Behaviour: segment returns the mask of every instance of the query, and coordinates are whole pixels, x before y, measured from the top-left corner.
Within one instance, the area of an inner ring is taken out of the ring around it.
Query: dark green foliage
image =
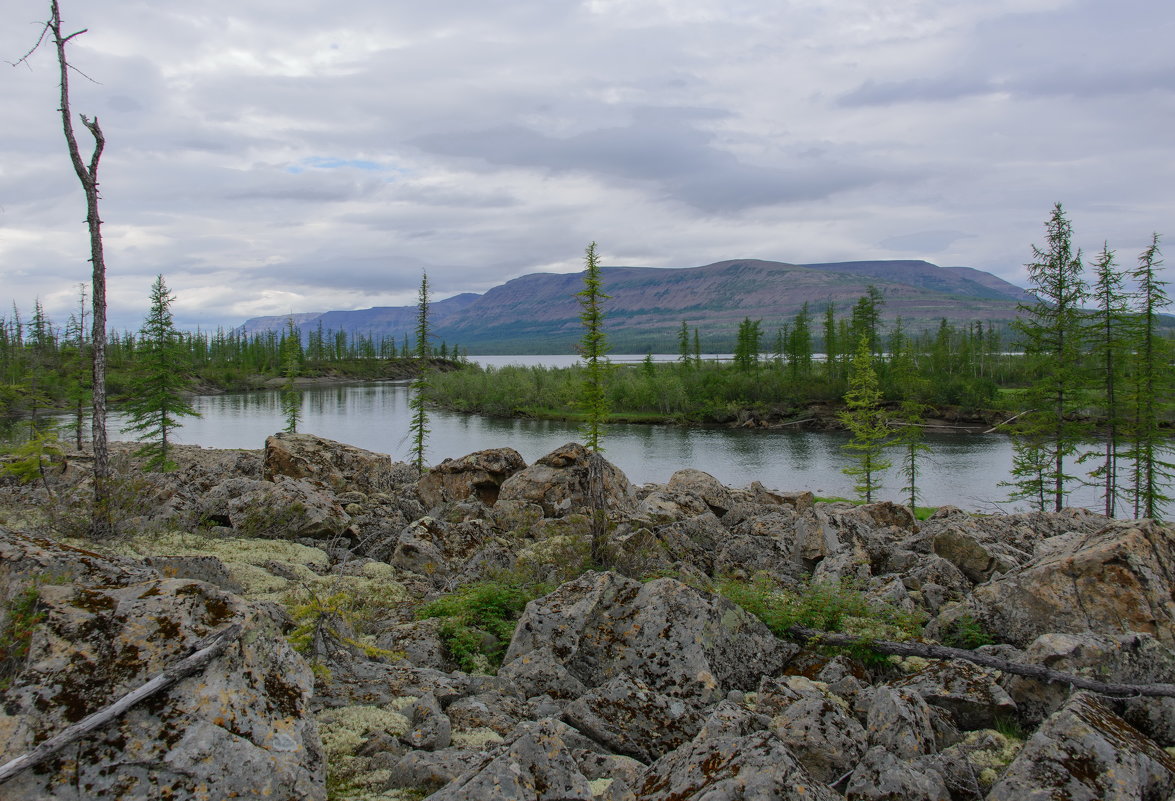
[[[413,411],[410,427],[412,442],[413,461],[418,472],[423,472],[425,461],[425,448],[429,432],[427,406],[429,399],[428,361],[429,349],[429,288],[426,272],[422,277],[418,299],[418,312],[416,334],[416,350],[415,355],[420,367],[417,377],[411,384],[412,394],[409,404]]]
[[[735,368],[741,371],[750,371],[758,366],[761,349],[762,332],[760,320],[751,321],[748,317],[740,323],[733,357],[733,361]]]
[[[875,493],[881,488],[880,475],[892,465],[884,456],[885,449],[889,445],[893,435],[887,423],[887,415],[881,405],[882,397],[867,336],[862,333],[850,368],[849,388],[844,397],[845,411],[839,416],[852,438],[843,448],[855,461],[843,469],[844,473],[855,479],[854,489],[865,502],[871,502]]]
[[[1089,330],[1090,352],[1102,397],[1102,411],[1104,419],[1104,447],[1100,464],[1089,473],[1089,478],[1101,486],[1104,504],[1104,514],[1108,517],[1115,517],[1118,495],[1118,453],[1120,449],[1124,409],[1121,399],[1121,387],[1130,346],[1127,335],[1130,324],[1128,298],[1123,285],[1125,277],[1115,267],[1113,252],[1106,245],[1094,265],[1095,277],[1091,295],[1095,308],[1091,315]],[[1080,457],[1084,459],[1097,455],[1091,452]]]
[[[296,387],[295,380],[300,375],[303,358],[303,352],[300,333],[292,317],[287,319],[287,323],[280,347],[282,356],[281,362],[284,381],[281,390],[281,404],[285,425],[284,431],[295,434],[301,417],[301,408],[302,402],[301,393]]]
[[[503,581],[486,581],[467,585],[422,607],[417,614],[418,618],[443,618],[441,633],[447,649],[462,670],[473,672],[485,672],[499,666],[513,633],[517,621],[528,602],[550,591],[545,585],[516,584]]]
[[[718,592],[763,621],[776,636],[787,637],[790,629],[795,626],[831,632],[843,632],[876,639],[904,640],[921,634],[921,622],[917,617],[889,605],[867,598],[863,591],[851,582],[811,582],[792,588],[778,589],[768,580],[762,578],[752,582],[726,580],[719,583]]]
[[[1014,325],[1022,336],[1026,356],[1034,367],[1035,378],[1026,391],[1027,404],[1032,411],[1020,417],[1012,431],[1013,436],[1023,444],[1019,455],[1025,456],[1013,467],[1017,485],[1010,497],[1037,501],[1051,499],[1054,512],[1063,508],[1067,491],[1066,487],[1074,478],[1066,472],[1065,459],[1075,454],[1081,441],[1088,436],[1089,428],[1080,418],[1082,399],[1080,391],[1085,379],[1082,363],[1086,340],[1082,307],[1088,296],[1087,288],[1082,276],[1081,256],[1072,249],[1072,228],[1059,202],[1046,225],[1046,244],[1043,249],[1033,246],[1034,261],[1027,266],[1032,289],[1038,300],[1036,304],[1020,306],[1023,315]]]
[[[151,306],[140,333],[135,370],[131,378],[128,394],[123,403],[129,419],[123,431],[138,433],[137,439],[146,443],[136,453],[147,458],[144,469],[169,470],[175,467],[168,453],[174,431],[182,425],[180,418],[198,415],[183,394],[188,387],[189,349],[183,346],[181,334],[175,329],[170,306],[173,299],[164,282],[162,275],[158,275],[151,289]]]
[[[1128,489],[1135,517],[1160,518],[1166,505],[1172,501],[1170,486],[1175,476],[1175,465],[1170,434],[1161,427],[1175,400],[1175,371],[1171,367],[1175,352],[1172,341],[1158,336],[1158,314],[1172,303],[1165,290],[1166,282],[1159,279],[1157,272],[1162,263],[1158,235],[1154,234],[1151,245],[1141,254],[1131,276],[1137,285],[1136,298],[1137,324],[1131,343],[1134,355],[1131,366],[1133,372],[1127,391],[1127,420],[1125,425],[1129,448],[1124,455],[1130,466],[1128,472]]]
[[[944,646],[966,649],[974,649],[986,645],[994,644],[995,640],[983,625],[971,615],[965,613],[945,627],[941,634],[941,641]]]
[[[602,451],[602,426],[608,415],[609,407],[606,389],[608,367],[606,355],[609,349],[603,326],[604,314],[603,303],[609,296],[603,292],[602,283],[595,242],[591,242],[585,252],[584,288],[576,295],[582,310],[580,317],[584,329],[578,350],[585,364],[581,406],[585,414],[584,434],[586,447],[597,453]]]

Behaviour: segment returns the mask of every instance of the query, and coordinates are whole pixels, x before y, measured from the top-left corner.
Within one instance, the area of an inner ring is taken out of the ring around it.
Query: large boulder
[[[987,796],[988,801],[1031,801],[1062,798],[1068,801],[1122,801],[1142,799],[1169,799],[1175,791],[1175,758],[1130,726],[1093,695],[1083,692],[1075,695],[1034,734]]]
[[[431,508],[446,502],[462,501],[472,496],[488,507],[495,505],[498,499],[502,483],[511,476],[525,468],[526,463],[518,452],[511,448],[500,448],[479,451],[457,459],[446,459],[426,472],[417,483],[417,491],[423,503]]]
[[[598,455],[590,452],[579,443],[569,443],[542,457],[530,466],[506,479],[501,486],[498,500],[523,501],[540,505],[546,517],[560,517],[575,511],[581,512],[591,508],[591,494],[589,486],[589,462],[597,459],[601,476],[601,500],[606,509],[628,510],[635,505],[637,494],[624,473]]]
[[[747,801],[751,799],[772,799],[776,801],[833,801],[843,796],[811,777],[774,732],[759,728],[749,715],[723,701],[691,742],[666,755],[648,767],[632,785],[614,780],[601,797],[607,801]]]
[[[338,503],[310,483],[279,476],[274,482],[243,478],[229,478],[212,488],[200,502],[201,513],[207,521],[232,527],[240,536],[266,539],[329,538],[338,536],[349,528],[351,519]]]
[[[41,620],[23,620],[28,654],[8,666],[0,726],[0,761],[6,761],[115,701],[187,655],[199,642],[235,622],[245,626],[240,639],[201,670],[132,708],[34,770],[22,772],[6,782],[0,795],[6,798],[74,799],[79,796],[115,799],[266,797],[325,799],[324,759],[314,719],[307,712],[314,678],[305,662],[291,650],[265,610],[203,582],[149,577],[93,554],[65,549],[0,529],[0,549],[18,567],[41,562],[57,571],[34,582],[18,568],[0,574],[0,593],[7,597],[35,592]],[[7,634],[20,621],[5,621]]]
[[[779,671],[799,649],[778,639],[757,619],[725,599],[698,591],[673,579],[660,579],[643,584],[614,573],[589,572],[526,606],[505,657],[506,667],[534,652],[548,650],[569,673],[591,689],[622,675],[642,682],[658,693],[705,703],[718,700],[730,690],[754,690],[762,675]]]
[[[407,472],[397,469],[389,456],[308,434],[282,432],[266,438],[262,470],[263,479],[273,481],[279,476],[318,482],[337,492],[356,491],[367,493],[391,491],[404,482]]]
[[[1175,529],[1152,521],[1116,521],[1090,533],[1075,532],[1047,540],[1038,546],[1038,556],[1028,563],[975,588],[969,599],[939,616],[935,623],[938,629],[969,613],[998,639],[1024,648],[1042,634],[1096,632],[1102,634],[1146,633],[1170,647],[1175,643]]]

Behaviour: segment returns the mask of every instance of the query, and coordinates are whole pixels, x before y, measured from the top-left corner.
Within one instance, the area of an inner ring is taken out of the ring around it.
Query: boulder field
[[[233,625],[242,633],[209,661],[33,766],[0,780],[0,799],[297,799],[569,801],[904,800],[1175,799],[1175,697],[1144,694],[1110,696],[955,659],[886,656],[863,645],[835,649],[788,633],[788,625],[834,629],[872,639],[946,645],[1106,683],[1153,686],[1175,683],[1175,529],[1149,520],[1109,520],[1086,510],[983,516],[944,506],[923,522],[896,504],[821,503],[808,494],[726,486],[699,470],[680,470],[664,485],[633,486],[619,469],[573,443],[528,464],[508,447],[445,461],[422,474],[383,455],[304,434],[278,434],[259,452],[178,448],[176,472],[144,475],[124,453],[113,491],[118,534],[100,543],[84,538],[84,511],[90,487],[81,454],[69,455],[46,474],[49,486],[0,483],[0,764],[15,759],[135,690]]]

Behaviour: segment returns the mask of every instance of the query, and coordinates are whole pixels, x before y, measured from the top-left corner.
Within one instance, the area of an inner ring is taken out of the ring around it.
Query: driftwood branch
[[[223,652],[241,636],[243,624],[237,623],[229,626],[217,634],[197,644],[197,651],[166,669],[136,689],[40,744],[31,751],[0,766],[0,784],[20,772],[43,762],[82,737],[114,720],[143,700],[169,687],[185,677],[198,671]]]
[[[811,644],[838,646],[863,646],[883,654],[920,657],[934,659],[959,659],[983,666],[1049,683],[1058,683],[1104,695],[1118,697],[1175,697],[1175,684],[1126,684],[1108,683],[1054,670],[1041,666],[1015,662],[981,652],[918,642],[903,642],[881,641],[851,635],[834,633],[794,625],[787,632],[793,637]]]
[[[1017,414],[1010,418],[983,432],[985,434],[993,433],[1002,427],[1007,425],[1025,414],[1026,414],[1036,411],[1033,409],[1028,409]]]

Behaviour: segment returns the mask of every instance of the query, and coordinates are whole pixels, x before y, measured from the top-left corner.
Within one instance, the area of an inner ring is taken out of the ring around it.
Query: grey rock
[[[898,689],[882,686],[877,689],[873,696],[873,702],[869,710],[867,724],[869,746],[882,746],[888,752],[903,760],[908,760],[918,756],[935,753],[937,746],[930,708],[921,695],[909,689]]]
[[[389,456],[308,434],[283,432],[266,438],[261,476],[267,481],[275,481],[282,476],[294,479],[305,479],[316,482],[337,492],[358,491],[367,494],[390,491],[407,482],[402,463],[399,472]]]
[[[527,709],[524,703],[514,696],[492,690],[458,699],[450,704],[446,711],[454,728],[460,730],[483,728],[490,729],[501,735],[506,735],[514,729],[527,713]]]
[[[229,592],[240,593],[242,589],[239,584],[232,579],[225,564],[216,556],[150,556],[145,558],[144,562],[160,572],[162,576],[205,581]]]
[[[441,618],[430,618],[396,625],[378,634],[375,641],[376,648],[403,653],[405,660],[415,666],[429,668],[447,672],[456,669],[440,636]]]
[[[596,687],[621,674],[640,681],[658,692],[704,703],[720,700],[731,689],[753,690],[762,674],[778,671],[799,648],[778,640],[760,621],[723,598],[700,592],[672,579],[659,579],[643,584],[613,573],[589,572],[528,605],[520,619],[505,658],[506,665],[534,651],[549,649],[557,661],[588,687]]]
[[[410,751],[397,759],[390,768],[387,784],[387,789],[409,788],[429,790],[436,790],[448,784],[482,761],[484,753],[470,749],[449,748],[442,751]]]
[[[809,776],[779,738],[770,731],[758,731],[741,736],[711,735],[711,729],[704,728],[692,742],[664,756],[645,770],[639,782],[628,788],[609,788],[603,799],[633,798],[642,801],[748,801],[752,799],[772,799],[776,801],[834,801],[842,796]]]
[[[465,801],[472,799],[497,801],[592,801],[591,787],[573,757],[566,725],[549,718],[537,722],[524,724],[500,746],[493,750],[477,764],[430,797],[431,801]]]
[[[211,521],[229,525],[243,536],[274,539],[329,538],[341,535],[351,523],[351,519],[334,500],[307,481],[278,476],[275,483],[244,478],[229,478],[211,489],[201,500],[201,514]]]
[[[666,488],[671,492],[687,492],[701,499],[716,516],[720,517],[728,511],[735,502],[730,490],[710,474],[694,469],[681,469],[672,474]]]
[[[651,762],[693,738],[703,722],[698,712],[682,700],[657,693],[642,683],[620,675],[607,683],[586,693],[565,708],[562,718],[565,722],[615,753],[631,757],[646,763]]]
[[[456,459],[446,459],[426,472],[417,483],[417,490],[422,501],[427,507],[434,507],[447,502],[461,501],[471,496],[476,498],[487,507],[493,507],[498,499],[502,483],[511,476],[525,468],[526,463],[518,452],[511,448],[500,448],[479,451]]]
[[[408,710],[412,727],[403,737],[404,744],[414,750],[436,751],[450,747],[452,730],[450,718],[442,711],[439,703],[433,694],[427,693],[412,703]]]
[[[543,695],[561,699],[572,699],[577,698],[587,691],[587,686],[567,669],[550,648],[539,647],[511,659],[508,653],[506,662],[499,670],[499,676],[511,681],[521,692],[524,697],[530,698]]]
[[[814,698],[808,697],[793,703],[772,719],[772,725],[776,734],[812,777],[821,782],[832,783],[861,758],[866,746],[866,730],[853,718],[845,705],[826,698]]]
[[[935,770],[918,769],[903,761],[878,745],[869,750],[854,770],[848,782],[846,796],[850,801],[950,801],[950,795],[943,778]]]
[[[1062,798],[1072,801],[1122,801],[1138,799],[1168,799],[1175,791],[1175,759],[1120,718],[1092,694],[1082,692],[1075,695],[1034,734],[987,796],[988,801],[1046,801]]]
[[[499,500],[522,501],[541,506],[546,517],[561,517],[572,512],[580,512],[588,507],[588,462],[593,456],[579,443],[569,443],[538,460],[530,466],[506,479],[501,486]],[[607,509],[631,509],[635,504],[635,491],[625,475],[617,468],[601,458],[603,501]]]
[[[955,725],[962,730],[994,728],[999,717],[1013,717],[1017,710],[1016,704],[999,683],[999,673],[962,660],[932,661],[928,666],[892,683],[895,688],[913,690],[929,704],[940,708],[949,713]]]

